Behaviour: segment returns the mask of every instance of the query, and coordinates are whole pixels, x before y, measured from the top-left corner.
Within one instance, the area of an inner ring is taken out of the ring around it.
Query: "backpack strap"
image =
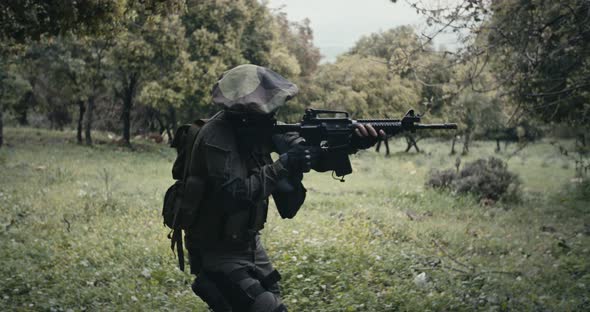
[[[187,137],[185,142],[186,154],[184,167],[184,171],[182,181],[186,181],[190,172],[190,169],[192,154],[195,142],[200,129],[207,121],[203,119],[200,119],[191,124],[187,132]],[[178,222],[177,218],[179,213],[178,209],[174,217],[173,228],[170,238],[171,240],[171,248],[174,253],[176,246],[176,253],[178,257],[180,271],[184,271],[185,266],[183,244],[182,231],[177,222]]]
[[[187,153],[185,159],[183,178],[183,181],[186,181],[190,172],[191,159],[195,141],[199,131],[202,126],[205,122],[201,120],[197,120],[195,123],[191,124],[187,134],[187,140],[185,144],[187,144],[186,149]]]
[[[191,164],[192,154],[195,142],[200,129],[210,120],[218,116],[221,113],[219,112],[215,114],[215,115],[208,119],[199,119],[195,121],[191,124],[189,129],[187,133],[187,140],[185,144],[188,144],[187,149],[187,154],[185,160],[183,179],[185,182],[190,173],[190,168]]]
[[[191,158],[192,160],[194,146],[200,129],[210,120],[218,116],[222,113],[220,111],[209,119],[199,119],[193,122],[188,129],[185,144],[186,144],[187,152],[184,165],[184,170],[182,180],[184,182],[186,181],[190,173],[190,167],[192,163]],[[178,225],[177,215],[178,217],[179,210],[177,210],[174,219],[172,233],[168,235],[171,240],[171,248],[174,253],[176,246],[176,253],[178,257],[179,265],[179,269],[183,272],[185,266],[183,245],[182,230]]]

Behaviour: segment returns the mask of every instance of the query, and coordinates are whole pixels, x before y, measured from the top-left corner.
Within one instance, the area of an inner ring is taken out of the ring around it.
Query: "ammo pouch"
[[[171,241],[171,250],[176,250],[178,257],[180,270],[184,272],[184,256],[182,234],[182,230],[187,230],[197,221],[199,213],[199,207],[204,191],[204,180],[196,176],[189,176],[185,182],[181,180],[172,185],[167,191],[165,195],[162,213],[165,225],[172,229],[168,237]]]
[[[184,181],[178,181],[169,188],[165,195],[162,213],[165,225],[172,229],[179,229],[186,230],[192,226],[196,221],[198,217],[200,204],[204,191],[204,182],[200,177],[194,176],[190,176]]]

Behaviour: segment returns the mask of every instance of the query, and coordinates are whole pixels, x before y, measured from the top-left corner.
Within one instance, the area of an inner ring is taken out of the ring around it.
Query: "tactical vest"
[[[198,176],[204,179],[205,188],[199,211],[199,217],[192,227],[187,230],[186,241],[187,248],[208,249],[236,250],[248,248],[252,242],[256,233],[263,228],[266,221],[268,208],[268,198],[263,198],[257,201],[243,200],[231,195],[232,183],[243,183],[249,175],[260,172],[260,167],[273,163],[270,154],[270,147],[259,147],[253,150],[247,151],[238,148],[238,136],[229,122],[219,116],[208,121],[201,129],[194,144],[192,162],[190,168],[190,175]],[[239,191],[239,185],[235,186]]]

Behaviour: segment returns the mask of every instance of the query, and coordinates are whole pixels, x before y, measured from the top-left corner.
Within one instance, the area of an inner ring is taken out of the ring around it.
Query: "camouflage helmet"
[[[298,87],[277,73],[267,68],[250,64],[243,64],[225,72],[214,86],[212,92],[213,103],[221,107],[232,111],[262,114],[268,114],[274,112],[280,107],[284,105],[290,99],[298,93]]]

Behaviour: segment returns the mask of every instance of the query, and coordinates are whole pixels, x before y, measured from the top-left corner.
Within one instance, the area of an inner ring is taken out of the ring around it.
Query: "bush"
[[[435,170],[431,170],[428,180],[426,183],[427,186],[434,188],[450,188],[452,183],[455,179],[457,175],[453,169],[441,170],[443,171]]]
[[[507,164],[498,158],[492,157],[488,159],[479,159],[466,165],[460,172],[456,173],[452,170],[434,170],[430,172],[426,185],[433,188],[437,188],[448,189],[456,193],[470,193],[478,196],[478,200],[489,199],[496,201],[501,199],[508,200],[514,200],[518,199],[518,193],[520,184],[518,176],[507,169]]]

